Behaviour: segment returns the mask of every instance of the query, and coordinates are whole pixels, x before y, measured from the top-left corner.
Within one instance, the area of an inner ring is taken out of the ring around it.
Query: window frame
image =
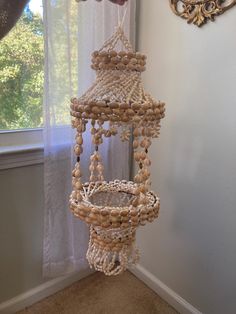
[[[43,138],[43,127],[38,128],[34,128],[10,129],[0,129],[0,170],[30,165],[35,164],[43,163],[43,153],[44,149]]]

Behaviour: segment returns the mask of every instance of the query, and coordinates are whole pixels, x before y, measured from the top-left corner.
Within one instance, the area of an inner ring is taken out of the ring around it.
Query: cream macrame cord
[[[137,263],[139,257],[139,253],[135,246],[135,234],[138,226],[143,226],[148,222],[152,222],[159,214],[160,201],[154,192],[150,191],[150,169],[151,162],[148,155],[149,148],[153,138],[159,137],[160,121],[165,115],[164,103],[155,100],[144,90],[141,79],[141,73],[145,70],[146,56],[138,52],[134,52],[130,43],[126,37],[123,29],[124,15],[115,32],[104,44],[100,49],[92,54],[92,67],[96,72],[96,80],[80,99],[72,98],[71,105],[72,126],[77,130],[75,150],[77,157],[77,162],[72,173],[72,181],[73,189],[70,199],[70,207],[74,215],[87,223],[90,227],[90,238],[88,250],[86,255],[90,266],[108,275],[118,275],[127,269],[131,265]],[[106,181],[104,177],[104,166],[100,152],[104,138],[119,135],[122,141],[128,141],[133,140],[133,158],[137,162],[138,170],[133,181],[118,180]],[[89,168],[90,174],[89,182],[83,184],[80,166],[80,156],[83,152],[84,139],[83,134],[91,123],[90,129],[95,152],[91,155]],[[118,43],[123,44],[124,50],[116,51]]]

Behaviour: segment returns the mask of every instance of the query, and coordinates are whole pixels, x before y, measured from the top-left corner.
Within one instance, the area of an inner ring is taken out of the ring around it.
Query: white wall
[[[139,50],[148,54],[148,64],[144,79],[145,86],[155,97],[167,103],[166,117],[163,121],[160,139],[155,141],[151,150],[153,190],[158,191],[161,199],[161,211],[159,220],[152,224],[143,228],[138,234],[138,243],[141,250],[141,265],[194,306],[206,314],[236,314],[236,308],[236,35],[236,7],[217,19],[215,23],[209,23],[201,29],[187,23],[173,14],[167,0],[140,0]]]
[[[42,256],[43,232],[43,165],[35,165],[31,166],[23,167],[0,171],[0,247],[1,251],[0,258],[0,304],[5,301],[10,299],[39,285],[45,281],[42,277]]]

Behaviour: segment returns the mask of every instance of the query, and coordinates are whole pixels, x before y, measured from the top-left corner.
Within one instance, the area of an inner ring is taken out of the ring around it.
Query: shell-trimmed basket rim
[[[119,224],[122,226],[123,221],[125,221],[125,226],[131,224],[133,215],[137,217],[137,224],[141,224],[145,220],[150,221],[158,217],[160,202],[159,198],[151,190],[144,195],[148,200],[146,205],[141,205],[134,207],[131,203],[132,199],[136,197],[134,192],[137,187],[137,184],[131,181],[119,180],[114,181],[106,181],[85,183],[81,192],[82,200],[78,201],[72,197],[70,200],[70,207],[74,215],[90,224],[97,226],[110,227],[115,223],[117,228]],[[107,193],[108,196],[113,193],[117,195],[117,198],[122,192],[124,197],[128,196],[127,198],[129,201],[127,205],[113,206],[107,205],[105,200],[104,204],[98,204],[94,201],[93,197],[102,193]],[[146,218],[144,219],[143,214]]]

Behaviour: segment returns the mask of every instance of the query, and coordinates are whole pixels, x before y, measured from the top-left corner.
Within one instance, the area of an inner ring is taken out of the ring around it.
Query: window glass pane
[[[42,127],[43,121],[43,79],[44,53],[43,49],[44,45],[43,34],[42,5],[42,1],[38,0],[31,0],[24,11],[22,16],[16,25],[5,38],[0,41],[0,130],[9,130]]]

